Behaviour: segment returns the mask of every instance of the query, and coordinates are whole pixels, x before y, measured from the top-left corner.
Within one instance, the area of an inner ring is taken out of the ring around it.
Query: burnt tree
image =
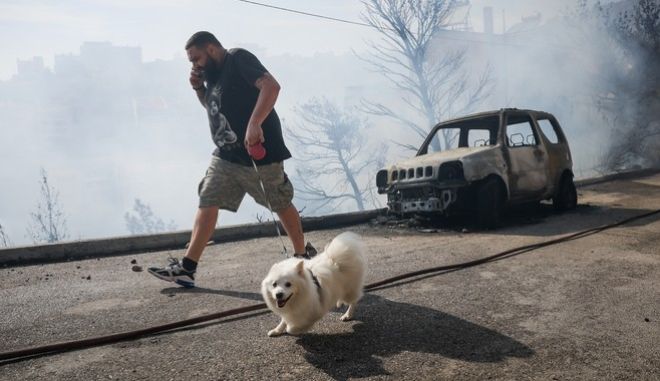
[[[126,212],[124,218],[127,229],[132,235],[145,234],[150,234],[176,230],[176,226],[172,220],[166,225],[162,219],[154,214],[150,206],[139,199],[135,199],[133,209],[131,212]]]
[[[294,108],[302,120],[296,127],[286,129],[287,135],[296,145],[296,177],[292,179],[299,199],[313,204],[317,212],[330,207],[336,208],[348,201],[355,203],[355,209],[364,210],[369,204],[377,205],[371,182],[384,160],[385,150],[382,146],[375,152],[368,152],[364,134],[366,127],[366,121],[357,116],[354,110],[341,108],[325,98],[313,99]]]
[[[375,71],[381,73],[400,91],[402,104],[416,115],[420,115],[425,121],[423,126],[410,119],[399,109],[395,109],[382,103],[364,101],[364,110],[372,114],[385,116],[394,119],[421,139],[425,138],[431,128],[441,120],[468,113],[491,92],[491,69],[488,65],[474,83],[464,68],[466,57],[466,49],[445,49],[438,44],[438,38],[450,23],[450,19],[458,4],[456,0],[363,0],[366,10],[363,16],[364,21],[377,30],[382,38],[378,42],[369,42],[372,53],[362,59],[371,65]],[[444,134],[442,142],[436,140],[432,143],[438,151],[443,143],[445,149],[451,146],[452,135]],[[407,148],[415,147],[402,145]]]
[[[602,164],[604,172],[619,171],[639,167],[660,167],[660,4],[660,0],[641,0],[634,2],[603,3],[597,2],[593,4],[582,0],[575,15],[575,25],[584,32],[585,40],[591,42],[594,30],[608,38],[601,49],[602,54],[597,72],[600,77],[593,82],[601,84],[594,89],[594,99],[598,108],[605,112],[611,126],[611,143],[603,156]]]
[[[12,246],[12,243],[7,233],[6,233],[2,224],[0,224],[0,248],[3,247],[8,247]]]
[[[31,221],[27,229],[28,236],[32,239],[35,244],[40,243],[52,243],[64,240],[68,237],[68,231],[62,207],[59,201],[59,192],[49,183],[47,171],[41,167],[40,190],[40,198],[37,204],[36,210],[30,214]]]

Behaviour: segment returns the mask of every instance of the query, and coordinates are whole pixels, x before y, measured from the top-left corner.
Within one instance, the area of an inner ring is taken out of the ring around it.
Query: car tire
[[[498,227],[501,221],[501,217],[503,206],[503,193],[502,188],[497,179],[490,178],[480,186],[477,191],[477,220],[479,227],[487,229],[493,229]]]
[[[578,199],[577,192],[572,176],[568,174],[563,175],[556,193],[553,199],[553,205],[556,210],[561,211],[571,210],[576,208]]]

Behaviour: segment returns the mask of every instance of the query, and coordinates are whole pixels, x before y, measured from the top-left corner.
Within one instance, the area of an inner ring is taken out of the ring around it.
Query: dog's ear
[[[300,276],[304,276],[304,263],[301,259],[296,266],[296,271]]]

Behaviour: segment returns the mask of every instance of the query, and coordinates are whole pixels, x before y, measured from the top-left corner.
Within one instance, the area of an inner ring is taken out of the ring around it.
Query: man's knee
[[[300,219],[299,213],[295,207],[291,202],[289,205],[276,211],[276,212],[280,218],[281,219]]]

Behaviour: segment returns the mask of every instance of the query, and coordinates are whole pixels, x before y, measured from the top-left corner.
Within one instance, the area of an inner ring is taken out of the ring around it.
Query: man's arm
[[[280,90],[280,85],[270,73],[266,72],[261,77],[256,80],[255,85],[259,90],[259,95],[247,127],[245,142],[246,146],[250,146],[264,141],[263,132],[261,125],[269,114],[273,109]]]

